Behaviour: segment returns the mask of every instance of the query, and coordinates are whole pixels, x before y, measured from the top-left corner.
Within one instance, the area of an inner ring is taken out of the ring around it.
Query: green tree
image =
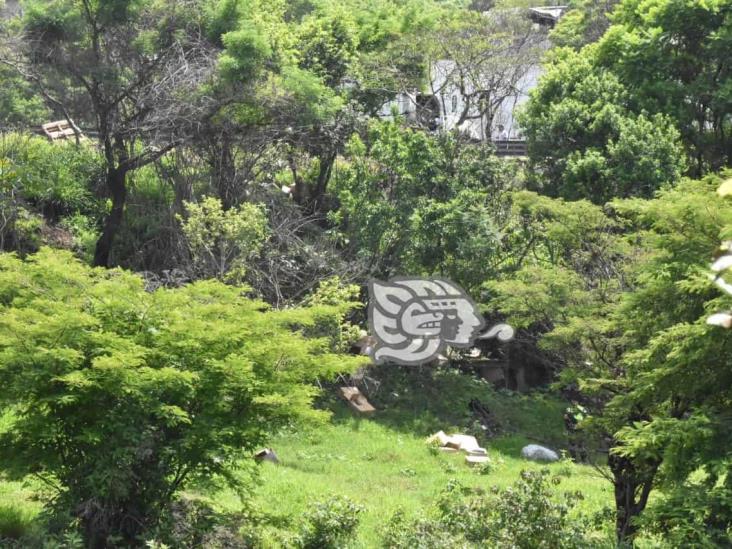
[[[521,122],[527,137],[531,163],[536,173],[537,183],[545,194],[570,199],[585,198],[599,204],[616,197],[651,197],[657,189],[678,179],[684,168],[684,156],[677,131],[669,118],[662,115],[636,114],[631,108],[633,97],[613,72],[597,66],[594,49],[590,47],[578,53],[567,49],[554,50],[547,70],[533,92]]]
[[[111,199],[111,206],[97,244],[94,259],[96,265],[108,265],[115,237],[122,222],[127,195],[127,173],[154,162],[192,135],[197,121],[206,113],[208,103],[199,92],[200,86],[209,79],[213,68],[212,49],[200,33],[201,15],[194,5],[165,1],[147,2],[132,0],[99,1],[95,0],[60,0],[54,2],[32,1],[27,5],[23,18],[23,34],[18,55],[13,64],[38,90],[57,115],[73,122],[78,135],[76,124],[94,128],[106,168],[106,189]],[[183,65],[187,67],[186,71],[173,70]]]
[[[611,24],[610,15],[619,0],[575,0],[568,3],[570,8],[562,17],[550,35],[553,44],[560,47],[568,46],[578,50],[586,45],[596,42],[602,37]]]
[[[0,78],[4,82],[0,92],[0,131],[8,131],[8,129],[19,129],[31,126],[38,126],[47,120],[49,112],[40,96],[34,93],[32,86],[26,81],[11,67],[0,65]]]
[[[655,485],[662,489],[693,518],[686,523],[692,525],[705,505],[716,508],[719,514],[702,518],[695,536],[685,540],[697,539],[703,546],[728,538],[732,521],[731,509],[722,502],[732,494],[728,474],[732,460],[728,440],[731,426],[729,418],[732,378],[729,367],[732,339],[728,333],[706,323],[709,313],[729,304],[729,298],[714,287],[705,272],[722,236],[726,240],[732,217],[732,206],[715,198],[715,192],[720,180],[710,177],[701,181],[687,181],[650,203],[632,202],[623,207],[623,215],[634,221],[642,232],[648,256],[635,269],[635,290],[625,295],[613,317],[613,324],[621,335],[623,380],[617,385],[620,390],[608,404],[606,417],[617,426],[614,459],[652,474],[656,465]],[[669,539],[682,540],[673,517],[678,515],[666,512]],[[631,535],[638,526],[629,515],[626,532]],[[643,504],[628,511],[631,516],[643,510]],[[690,497],[686,504],[682,503],[685,491]]]
[[[732,516],[728,511],[729,486],[726,480],[731,455],[725,441],[729,432],[729,333],[707,324],[708,315],[729,306],[729,296],[720,296],[707,276],[708,264],[721,238],[726,239],[732,215],[731,204],[715,200],[716,178],[699,181],[683,181],[673,188],[662,190],[655,200],[618,200],[606,206],[606,211],[583,202],[567,203],[528,194],[524,204],[535,209],[531,223],[547,245],[533,252],[516,275],[490,285],[495,304],[515,327],[538,327],[539,346],[552,352],[562,367],[559,384],[584,396],[591,416],[582,427],[611,443],[607,464],[616,503],[616,531],[619,541],[631,540],[645,522],[676,544],[695,540],[702,544],[716,543],[727,535]],[[656,507],[648,508],[653,490],[661,490],[669,498]],[[561,242],[575,244],[562,248]]]
[[[239,491],[247,486],[247,476],[237,463],[266,441],[276,429],[300,420],[317,420],[325,415],[309,406],[318,391],[313,381],[357,368],[362,359],[331,353],[328,339],[303,337],[299,332],[342,312],[339,308],[321,305],[278,312],[267,310],[265,304],[245,298],[241,287],[227,286],[215,281],[199,282],[179,289],[145,292],[141,278],[120,270],[92,269],[73,259],[72,254],[45,249],[23,261],[9,254],[0,254],[0,402],[5,413],[0,441],[0,462],[5,472],[20,478],[30,474],[44,481],[52,492],[46,506],[57,514],[68,513],[80,520],[88,546],[106,547],[114,535],[130,545],[142,542],[140,536],[152,527],[178,493],[197,479],[223,483]]]
[[[342,237],[348,241],[349,252],[369,265],[372,273],[384,277],[399,274],[423,275],[438,274],[450,277],[467,288],[474,288],[490,277],[491,269],[499,263],[503,223],[501,197],[510,183],[509,166],[498,161],[487,146],[468,144],[453,135],[432,136],[400,125],[399,121],[372,122],[365,142],[355,135],[348,145],[345,165],[339,169],[334,190],[340,206],[330,217],[339,225]]]
[[[693,2],[685,0],[623,0],[617,7],[612,18],[613,24],[598,45],[596,65],[611,69],[627,89],[634,108],[669,116],[679,130],[687,149],[693,174],[697,176],[730,164],[732,160],[732,64],[729,53],[732,47],[732,3],[728,0],[714,0],[706,2]]]

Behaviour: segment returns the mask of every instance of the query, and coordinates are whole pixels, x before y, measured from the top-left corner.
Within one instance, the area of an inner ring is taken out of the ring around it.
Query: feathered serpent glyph
[[[394,362],[413,365],[425,363],[435,358],[447,346],[463,348],[472,346],[484,326],[484,321],[476,305],[461,288],[452,282],[436,278],[431,279],[399,277],[386,282],[372,280],[369,284],[369,318],[370,330],[376,341],[372,355],[375,363]],[[509,325],[500,325],[491,330],[485,337],[496,336],[503,340],[509,340],[514,334]]]

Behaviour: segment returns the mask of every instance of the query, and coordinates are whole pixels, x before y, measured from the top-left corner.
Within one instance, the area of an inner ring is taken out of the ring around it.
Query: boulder
[[[554,462],[560,459],[559,455],[554,451],[540,445],[534,444],[529,444],[520,451],[523,458],[535,461],[541,461]]]

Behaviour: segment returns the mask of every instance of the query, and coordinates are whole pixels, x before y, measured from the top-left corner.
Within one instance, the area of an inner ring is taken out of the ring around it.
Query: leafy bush
[[[40,240],[40,232],[42,221],[39,217],[26,209],[24,201],[18,188],[18,171],[7,158],[0,155],[0,250],[13,249],[22,254],[31,251],[37,250]]]
[[[305,305],[324,305],[352,309],[359,309],[364,306],[359,300],[360,289],[358,285],[352,284],[344,284],[338,276],[321,281],[316,291],[303,300]],[[327,336],[332,340],[333,350],[347,352],[351,344],[360,338],[360,330],[358,326],[346,320],[346,315],[342,314],[338,317],[329,318],[327,322],[315,327],[312,334],[323,337]]]
[[[36,93],[32,84],[24,79],[13,67],[2,65],[0,69],[0,80],[4,83],[0,90],[0,128],[22,128],[39,124],[48,119],[49,111],[40,94]],[[6,2],[0,2],[0,6],[4,6]]]
[[[347,253],[369,265],[372,273],[377,276],[399,273],[421,274],[438,273],[458,282],[469,292],[479,286],[491,273],[502,245],[502,221],[506,214],[502,197],[512,184],[511,165],[498,161],[488,145],[469,145],[453,135],[432,136],[401,126],[398,121],[371,122],[364,140],[354,134],[345,150],[346,162],[339,166],[332,190],[339,200],[339,209],[329,214],[331,222],[337,227]]]
[[[347,497],[335,496],[323,502],[316,503],[313,509],[305,515],[305,523],[296,544],[304,549],[328,549],[342,547],[346,545],[348,541],[354,538],[359,521],[358,515],[363,511],[363,507],[353,502]]]
[[[176,182],[167,177],[162,177],[167,168],[165,160],[161,160],[162,169],[152,165],[145,166],[129,174],[127,179],[129,188],[124,214],[124,221],[121,227],[113,249],[113,258],[122,266],[134,271],[148,270],[159,271],[170,268],[172,263],[180,262],[180,234],[174,213],[176,206],[174,186]]]
[[[460,547],[465,545],[465,541],[460,536],[455,536],[448,531],[437,521],[428,519],[419,519],[410,523],[406,517],[404,511],[399,509],[391,516],[382,533],[382,545],[391,549],[440,549],[446,547]]]
[[[582,495],[566,493],[557,498],[550,487],[548,469],[540,472],[522,471],[520,480],[507,489],[501,490],[496,488],[488,495],[468,488],[453,480],[438,498],[433,516],[409,523],[402,513],[395,514],[389,522],[383,534],[384,545],[390,547],[412,547],[435,548],[444,546],[514,548],[524,549],[545,548],[575,548],[592,546],[584,532],[587,526],[587,520],[570,518],[570,512]],[[555,476],[552,482],[559,483]]]
[[[247,517],[245,513],[229,514],[216,509],[207,501],[183,496],[172,503],[161,518],[159,526],[152,532],[154,540],[147,540],[147,546],[164,548],[191,547],[202,547],[214,549],[236,548],[241,549],[257,546],[260,540],[255,536],[254,524],[245,524]]]
[[[43,219],[38,215],[33,213],[22,207],[15,206],[4,201],[0,206],[0,216],[3,216],[5,223],[0,229],[0,250],[5,249],[13,249],[21,254],[31,253],[37,251],[41,244],[41,232],[43,225]]]
[[[243,204],[225,211],[219,198],[207,197],[202,200],[200,204],[186,203],[186,218],[180,222],[193,260],[194,267],[202,277],[214,277],[220,280],[241,281],[245,273],[246,261],[259,251],[267,235],[267,219],[262,207],[252,204]]]
[[[71,234],[72,238],[72,248],[78,255],[88,263],[91,263],[96,243],[99,237],[99,232],[93,219],[88,216],[80,214],[75,214],[65,218],[61,221],[60,226]]]
[[[99,156],[93,147],[84,145],[78,146],[73,143],[51,143],[40,137],[30,137],[18,134],[10,134],[0,138],[0,162],[4,161],[6,165],[5,169],[13,173],[13,185],[19,198],[26,201],[51,218],[77,213],[100,215],[102,203],[95,195],[96,188],[103,173]]]
[[[710,484],[709,479],[699,484],[686,483],[676,486],[666,497],[661,498],[642,515],[640,521],[645,531],[659,535],[672,547],[683,547],[713,548],[728,546],[732,536],[732,479],[727,475],[724,481],[715,486]]]
[[[363,360],[328,352],[328,341],[305,338],[296,331],[340,312],[336,307],[318,306],[274,312],[263,303],[243,297],[243,289],[208,280],[179,288],[145,292],[141,278],[120,270],[90,269],[67,253],[43,249],[25,262],[10,254],[0,254],[0,407],[12,407],[17,412],[0,435],[0,465],[16,478],[34,474],[57,491],[46,505],[51,514],[69,513],[81,522],[87,543],[98,546],[114,535],[130,543],[156,524],[161,513],[184,487],[199,478],[243,491],[248,477],[232,472],[238,460],[264,443],[273,430],[299,419],[317,420],[325,415],[309,406],[317,393],[313,381],[357,368]]]

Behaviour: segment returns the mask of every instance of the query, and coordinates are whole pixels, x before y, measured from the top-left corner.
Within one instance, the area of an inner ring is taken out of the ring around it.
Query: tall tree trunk
[[[214,183],[222,203],[223,209],[227,210],[235,205],[238,198],[235,187],[236,177],[236,167],[233,149],[231,142],[226,137],[222,137],[216,144],[216,157],[212,159],[211,163],[213,171]]]
[[[112,209],[106,220],[102,234],[97,242],[94,257],[94,265],[108,267],[111,252],[115,237],[122,223],[124,210],[126,199],[126,170],[122,168],[110,167],[107,172],[106,183],[112,198]]]
[[[333,151],[320,156],[320,164],[317,182],[314,189],[308,205],[309,213],[319,213],[322,209],[324,199],[331,176],[333,167],[337,156],[337,152]]]
[[[642,512],[645,508],[652,488],[654,478],[660,462],[638,465],[629,458],[617,455],[611,452],[608,459],[608,465],[613,475],[614,492],[616,507],[616,534],[617,540],[621,545],[630,542],[637,532],[637,525],[633,522]]]
[[[305,204],[308,194],[305,181],[302,178],[299,173],[296,160],[293,154],[291,152],[288,156],[288,162],[293,178],[293,183],[292,194],[294,202],[301,207]]]

